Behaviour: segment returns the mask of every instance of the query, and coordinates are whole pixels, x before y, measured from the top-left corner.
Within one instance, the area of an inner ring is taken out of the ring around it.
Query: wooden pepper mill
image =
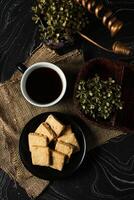
[[[107,27],[108,31],[109,30],[112,37],[116,35],[121,29],[123,26],[123,22],[117,19],[116,16],[114,16],[112,11],[104,6],[102,0],[75,0],[76,2],[80,4],[85,8],[91,13],[93,13],[96,17],[102,21],[103,25]],[[116,54],[122,54],[120,55],[130,56],[133,54],[132,49],[126,46],[126,45],[119,41],[115,41],[113,44],[111,49],[107,49],[104,47],[98,44],[91,39],[84,35],[85,34],[79,33],[82,37],[86,39],[93,44],[104,50],[109,51],[107,52],[112,52]]]
[[[114,36],[117,32],[118,34],[119,30],[123,27],[123,22],[119,20],[114,16],[113,15],[112,11],[104,6],[103,2],[100,0],[76,0],[76,2],[80,4],[84,7],[87,8],[88,11],[94,14],[95,14],[96,17],[102,21],[103,25],[105,25],[109,30],[111,34],[111,36]]]

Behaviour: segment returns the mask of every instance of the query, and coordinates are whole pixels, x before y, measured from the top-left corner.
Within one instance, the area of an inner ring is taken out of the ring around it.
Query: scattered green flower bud
[[[105,120],[111,117],[112,113],[116,111],[116,110],[120,110],[123,109],[123,104],[121,100],[121,86],[118,84],[110,77],[106,80],[101,79],[97,74],[92,78],[87,80],[88,81],[82,80],[81,79],[79,83],[78,84],[76,93],[76,97],[79,101],[80,107],[81,105],[81,110],[87,115],[88,115],[94,119],[96,120],[100,119],[100,118]]]

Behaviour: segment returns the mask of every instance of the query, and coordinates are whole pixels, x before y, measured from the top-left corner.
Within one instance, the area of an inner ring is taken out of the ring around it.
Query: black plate
[[[86,150],[86,144],[85,137],[83,131],[79,125],[74,119],[74,117],[66,114],[55,112],[50,112],[52,113],[46,112],[48,113],[43,113],[33,118],[28,122],[24,128],[20,137],[19,148],[20,157],[22,161],[22,162],[27,169],[28,170],[34,175],[40,178],[48,180],[52,180],[62,178],[69,176],[73,173],[79,168],[83,161],[85,156]],[[75,135],[79,143],[80,147],[80,151],[72,155],[72,156],[69,163],[64,166],[62,171],[60,171],[53,169],[49,167],[40,166],[32,165],[31,156],[28,145],[28,136],[29,132],[34,132],[41,122],[42,123],[46,119],[49,114],[52,114],[58,119],[66,125],[70,124]]]

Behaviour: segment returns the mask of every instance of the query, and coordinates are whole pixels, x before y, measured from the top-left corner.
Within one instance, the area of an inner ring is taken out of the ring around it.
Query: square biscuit
[[[35,131],[37,133],[41,135],[47,136],[49,140],[50,143],[55,137],[56,136],[54,132],[49,126],[50,125],[48,125],[44,122],[42,123],[41,123]]]
[[[57,141],[55,148],[55,150],[64,154],[69,158],[70,158],[74,150],[74,146],[68,143],[65,143],[61,141]]]
[[[50,151],[48,147],[33,146],[32,148],[31,157],[33,166],[34,165],[45,166],[49,166],[50,162]]]
[[[58,138],[65,127],[65,125],[63,124],[52,115],[49,115],[46,120],[45,123],[47,123],[56,134],[56,135]]]
[[[32,147],[35,146],[39,146],[46,147],[48,144],[48,140],[47,136],[41,135],[34,133],[29,133],[28,137],[28,141],[30,153],[32,151]]]
[[[51,150],[51,156],[52,164],[51,162],[50,167],[60,171],[62,171],[65,161],[66,155],[62,153],[57,151]]]
[[[71,126],[67,126],[62,135],[62,137],[61,135],[58,139],[58,141],[63,141],[61,142],[72,144],[74,147],[75,145],[75,152],[80,150],[80,147],[78,142],[76,138],[74,133],[72,131]]]

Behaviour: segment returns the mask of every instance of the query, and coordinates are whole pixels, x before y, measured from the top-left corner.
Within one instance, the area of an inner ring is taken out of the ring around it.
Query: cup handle
[[[22,73],[24,73],[27,69],[27,67],[23,64],[21,63],[16,66],[18,70]]]

